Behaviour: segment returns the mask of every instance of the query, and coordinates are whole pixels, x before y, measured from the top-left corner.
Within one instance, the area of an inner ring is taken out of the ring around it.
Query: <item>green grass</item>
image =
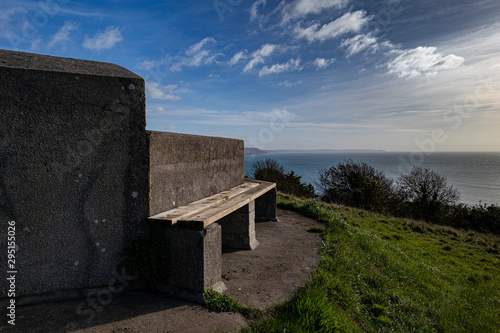
[[[325,229],[321,232],[324,239],[319,255],[320,263],[311,280],[299,290],[292,299],[265,312],[250,321],[250,327],[240,332],[350,332],[500,332],[500,237],[414,221],[389,217],[370,212],[297,199],[287,196],[279,196],[278,205],[325,222]]]

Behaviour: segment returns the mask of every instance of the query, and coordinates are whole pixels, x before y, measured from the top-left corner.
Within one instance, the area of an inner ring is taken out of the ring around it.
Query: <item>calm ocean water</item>
[[[293,171],[302,177],[302,182],[313,183],[318,179],[319,169],[326,168],[349,159],[366,162],[378,170],[384,172],[386,176],[395,179],[402,173],[408,173],[413,165],[426,167],[448,178],[448,184],[455,186],[461,192],[460,201],[470,205],[478,204],[480,202],[490,204],[500,204],[500,153],[434,153],[428,156],[406,153],[384,152],[337,152],[319,153],[315,152],[305,153],[271,153],[255,156],[245,156],[245,175],[250,175],[252,171],[252,165],[257,161],[272,157],[285,167],[286,172]]]

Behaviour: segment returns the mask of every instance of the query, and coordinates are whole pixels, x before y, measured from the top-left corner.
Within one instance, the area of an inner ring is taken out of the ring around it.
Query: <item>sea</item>
[[[287,173],[292,171],[301,176],[301,182],[316,184],[320,170],[329,168],[350,159],[367,163],[376,169],[383,172],[389,178],[396,179],[399,175],[409,173],[413,166],[420,166],[430,169],[447,178],[448,184],[453,186],[460,191],[460,202],[470,205],[485,204],[493,204],[500,205],[500,152],[437,152],[430,154],[411,152],[393,152],[371,151],[356,152],[334,151],[325,152],[309,151],[302,151],[298,152],[269,152],[259,155],[245,155],[245,175],[250,176],[255,162],[271,158],[280,163]]]

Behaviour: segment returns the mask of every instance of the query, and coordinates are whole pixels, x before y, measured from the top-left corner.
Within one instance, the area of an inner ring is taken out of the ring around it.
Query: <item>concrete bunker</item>
[[[253,183],[243,178],[243,142],[238,140],[146,131],[144,79],[127,70],[112,64],[0,50],[0,74],[4,83],[0,89],[0,222],[14,221],[16,228],[16,298],[24,304],[89,296],[114,281],[118,283],[117,275],[123,274],[122,253],[128,241],[148,234],[148,223],[163,224],[174,274],[158,288],[172,288],[198,295],[207,287],[223,287],[220,281],[220,260],[222,244],[249,249],[258,245],[251,228],[256,219],[276,219],[276,191],[273,184]],[[168,222],[168,211],[185,210],[186,218]],[[5,275],[0,282],[2,302],[7,301],[7,281]],[[186,213],[198,205],[192,212],[203,215],[200,219]],[[1,237],[0,247],[7,248],[6,237]],[[166,213],[162,218],[154,217]]]

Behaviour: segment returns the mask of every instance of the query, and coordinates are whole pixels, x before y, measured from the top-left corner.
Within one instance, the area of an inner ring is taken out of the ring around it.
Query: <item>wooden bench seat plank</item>
[[[171,225],[177,224],[181,226],[192,228],[201,229],[205,228],[212,223],[244,206],[262,195],[276,187],[276,184],[262,181],[253,181],[245,180],[245,183],[231,189],[189,204],[184,206],[173,209],[148,218],[152,220],[162,220]]]
[[[243,184],[235,187],[229,190],[221,192],[206,198],[190,203],[186,205],[169,210],[165,212],[160,213],[148,218],[151,219],[160,220],[164,220],[169,221],[174,223],[178,220],[183,218],[184,216],[188,216],[202,211],[207,209],[210,207],[219,205],[223,202],[231,199],[250,189],[257,187],[259,184],[247,182]]]
[[[264,194],[276,186],[274,183],[270,184],[261,184],[257,187],[253,188],[242,194],[217,206],[211,207],[201,212],[193,214],[183,217],[183,219],[177,221],[178,225],[180,226],[198,229],[202,229],[205,228],[212,223],[248,204],[252,201]]]

